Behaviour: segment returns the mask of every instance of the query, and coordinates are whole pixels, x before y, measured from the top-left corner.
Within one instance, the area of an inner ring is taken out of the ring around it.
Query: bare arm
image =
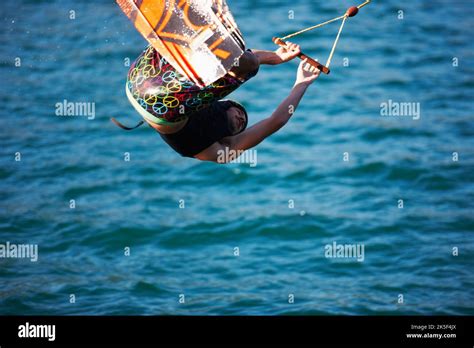
[[[256,55],[259,60],[260,64],[273,65],[275,65],[283,63],[283,61],[274,51],[270,51],[262,50],[252,49],[252,52]]]
[[[300,52],[301,54],[300,46],[293,43],[288,42],[287,47],[280,47],[275,51],[271,51],[252,49],[252,52],[256,55],[259,60],[260,64],[273,65],[277,65],[288,61],[296,57]]]
[[[226,138],[221,143],[217,142],[196,156],[198,159],[217,162],[220,154],[225,152],[235,156],[226,159],[224,163],[234,160],[237,157],[244,151],[257,145],[266,138],[274,133],[284,126],[294,113],[308,87],[319,75],[319,71],[315,71],[311,66],[311,70],[305,70],[307,67],[306,62],[302,62],[299,67],[296,81],[290,93],[280,104],[271,116],[259,122],[238,135]]]
[[[280,104],[271,116],[257,123],[240,134],[231,138],[231,141],[227,144],[230,149],[237,151],[244,151],[257,145],[269,136],[276,132],[286,124],[292,116],[309,85],[307,84],[295,84],[290,93]]]

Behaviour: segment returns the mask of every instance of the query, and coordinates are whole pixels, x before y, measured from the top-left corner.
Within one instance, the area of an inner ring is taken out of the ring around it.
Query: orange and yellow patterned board
[[[178,71],[196,84],[202,87],[207,86],[226,74],[238,60],[243,53],[245,48],[244,40],[228,7],[225,0],[116,0],[121,9],[134,24],[136,28],[163,57]]]

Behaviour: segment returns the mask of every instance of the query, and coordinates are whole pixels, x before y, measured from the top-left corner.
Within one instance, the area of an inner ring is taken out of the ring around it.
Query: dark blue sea
[[[321,76],[308,90],[293,118],[283,129],[256,147],[258,161],[254,167],[244,163],[221,165],[179,157],[147,126],[128,133],[112,125],[110,116],[132,125],[140,119],[125,96],[125,82],[129,66],[147,44],[113,1],[60,0],[56,1],[8,0],[0,4],[0,245],[38,245],[38,259],[0,256],[0,314],[63,315],[387,315],[474,314],[474,119],[474,53],[472,43],[474,1],[374,1],[346,23],[328,75]],[[323,1],[227,0],[249,48],[273,50],[272,36],[286,34],[343,14],[348,6],[360,4],[351,0]],[[247,107],[251,125],[268,116],[289,93],[294,82],[297,61],[277,66],[261,66],[259,74],[230,96]],[[340,24],[335,23],[294,38],[306,53],[325,63]],[[56,115],[56,104],[64,101],[93,103],[95,117],[65,117]],[[331,258],[326,251],[334,246],[363,246],[364,254]],[[412,108],[398,114],[394,105]]]

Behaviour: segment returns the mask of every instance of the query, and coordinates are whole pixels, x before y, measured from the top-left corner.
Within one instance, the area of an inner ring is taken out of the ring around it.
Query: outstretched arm
[[[319,76],[319,71],[315,71],[313,67],[308,67],[306,61],[302,61],[299,66],[296,81],[290,93],[280,104],[270,117],[267,118],[254,125],[240,134],[231,138],[229,146],[232,149],[236,151],[244,151],[257,145],[269,136],[276,132],[286,124],[293,115],[309,85]]]
[[[238,155],[231,158],[226,158],[225,162],[230,162],[240,155],[244,151],[257,145],[269,136],[277,131],[285,125],[294,113],[309,85],[319,77],[319,71],[303,61],[299,66],[296,81],[290,93],[280,104],[271,116],[259,122],[238,135],[226,138],[220,143],[216,142],[210,147],[195,157],[202,160],[217,162],[220,153],[229,153]],[[234,151],[225,151],[226,148]]]
[[[280,47],[275,51],[271,51],[252,49],[252,52],[256,55],[259,60],[260,64],[275,65],[283,63],[293,59],[302,52],[299,45],[289,42],[288,43],[287,47]]]
[[[229,148],[236,151],[244,151],[257,145],[269,136],[276,132],[286,124],[292,116],[305,92],[308,86],[305,84],[295,84],[290,93],[280,104],[271,116],[257,123],[240,134],[232,138],[231,142],[228,145]]]

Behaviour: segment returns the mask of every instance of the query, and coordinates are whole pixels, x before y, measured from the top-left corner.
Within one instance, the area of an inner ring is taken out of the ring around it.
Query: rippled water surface
[[[474,14],[474,1],[374,1],[346,24],[332,64],[332,75],[322,77],[309,89],[294,117],[281,131],[257,147],[258,163],[255,168],[245,164],[217,165],[178,157],[151,129],[145,127],[126,133],[109,122],[111,115],[131,124],[139,119],[125,97],[126,59],[134,60],[146,44],[113,1],[8,1],[2,2],[0,41],[0,95],[2,103],[0,123],[0,243],[30,243],[39,245],[39,260],[0,258],[0,314],[369,314],[474,314],[473,244],[474,158],[472,18]],[[337,16],[355,1],[271,1],[228,0],[249,48],[274,49],[271,36],[285,34]],[[257,76],[231,95],[247,107],[252,124],[270,115],[292,87],[297,64],[293,62],[279,66],[263,66]],[[338,23],[296,38],[307,53],[324,62],[337,32]],[[55,116],[55,104],[64,100],[95,102],[96,118]],[[421,103],[421,118],[380,116],[380,104],[388,101]],[[325,258],[326,244],[364,244],[364,260]],[[185,304],[179,303],[179,294],[185,294]],[[71,293],[76,296],[76,304],[69,303]],[[76,200],[76,209],[70,209],[70,200]],[[132,160],[123,161],[126,151]],[[18,151],[22,161],[14,161]],[[131,256],[123,255],[128,246]]]

